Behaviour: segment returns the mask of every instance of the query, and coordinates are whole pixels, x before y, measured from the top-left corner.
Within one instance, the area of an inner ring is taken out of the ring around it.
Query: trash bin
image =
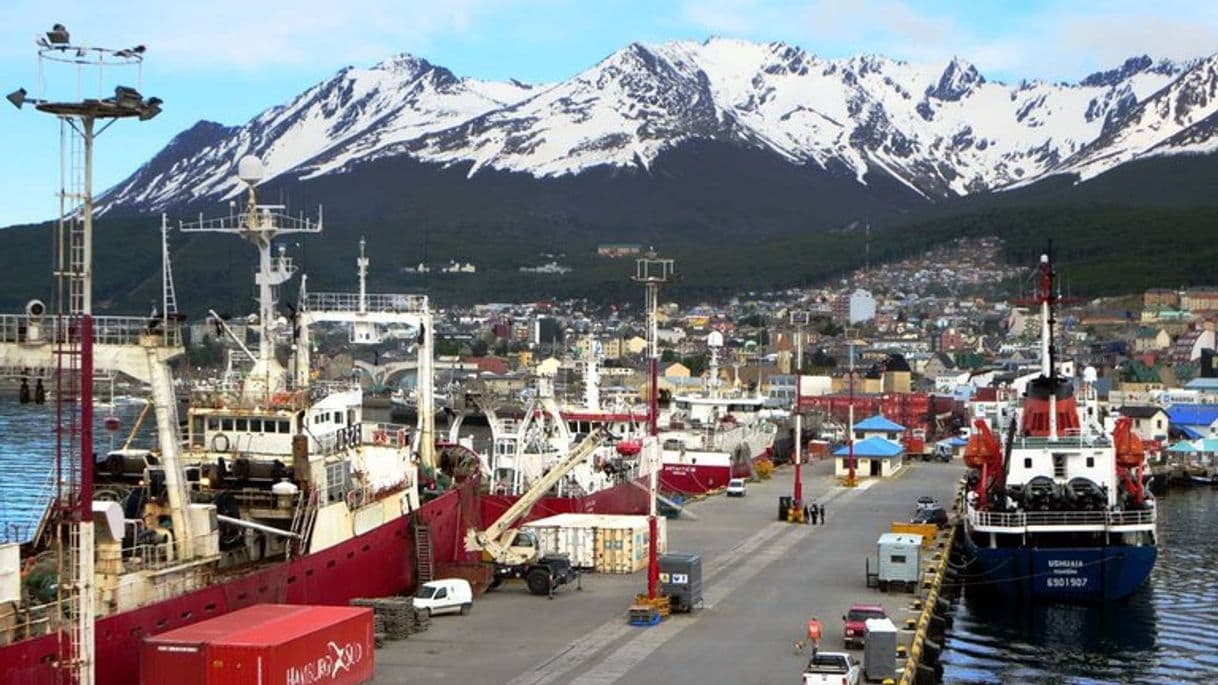
[[[787,521],[789,511],[792,504],[792,496],[779,496],[778,515],[778,521]]]

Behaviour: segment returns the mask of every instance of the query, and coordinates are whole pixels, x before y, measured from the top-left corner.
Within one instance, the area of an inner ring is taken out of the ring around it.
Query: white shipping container
[[[649,536],[647,517],[639,515],[614,515],[569,513],[536,520],[524,526],[537,534],[543,553],[566,553],[575,566],[605,573],[629,573],[646,568]],[[657,516],[658,554],[667,552],[667,519]]]
[[[532,524],[526,527],[537,534],[541,550],[545,554],[566,554],[571,561],[572,565],[579,568],[593,568],[595,556],[595,530],[590,528],[566,526],[536,526]]]

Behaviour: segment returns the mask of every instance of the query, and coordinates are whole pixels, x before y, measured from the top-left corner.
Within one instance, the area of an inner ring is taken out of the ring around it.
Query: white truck
[[[818,652],[813,654],[806,667],[801,681],[803,685],[859,685],[861,677],[859,663],[848,654],[840,652]]]

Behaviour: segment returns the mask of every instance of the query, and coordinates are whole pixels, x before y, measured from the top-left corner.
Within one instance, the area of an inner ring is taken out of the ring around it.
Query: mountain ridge
[[[211,144],[190,149],[173,143],[98,200],[101,210],[159,211],[233,196],[240,189],[230,170],[242,154],[262,156],[270,180],[285,175],[299,182],[351,171],[383,157],[403,155],[442,167],[468,163],[470,175],[492,169],[552,178],[606,166],[645,172],[658,155],[690,140],[719,141],[764,150],[790,162],[851,169],[860,184],[868,174],[888,174],[932,202],[1029,184],[1052,175],[1075,173],[1086,179],[1140,155],[1203,151],[1214,138],[1203,118],[1172,124],[1170,134],[1156,137],[1149,131],[1170,121],[1181,108],[1146,105],[1162,91],[1176,86],[1176,96],[1204,114],[1212,110],[1216,56],[1177,63],[1141,55],[1068,85],[1026,80],[1014,86],[987,79],[973,64],[956,55],[943,64],[925,65],[870,54],[827,60],[793,45],[717,38],[700,42],[632,43],[570,78],[550,85],[484,81],[455,75],[449,69],[404,52],[366,68],[346,67],[285,103],[269,108],[243,125],[212,130]],[[1141,128],[1123,137],[1131,117],[1142,117]]]

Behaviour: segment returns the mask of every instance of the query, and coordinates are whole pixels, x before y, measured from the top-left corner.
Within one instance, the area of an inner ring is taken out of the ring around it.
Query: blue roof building
[[[854,442],[853,455],[856,462],[855,470],[857,476],[867,476],[886,477],[892,475],[903,465],[904,447],[899,443],[877,436]],[[832,452],[835,458],[835,475],[846,476],[849,470],[850,445],[845,445]]]
[[[1207,437],[1218,437],[1218,404],[1175,404],[1166,408],[1171,427],[1178,430],[1191,439]]]
[[[901,437],[906,431],[905,427],[889,420],[883,416],[878,414],[854,424],[854,436],[856,440],[862,440],[877,437],[893,441],[899,441]]]

